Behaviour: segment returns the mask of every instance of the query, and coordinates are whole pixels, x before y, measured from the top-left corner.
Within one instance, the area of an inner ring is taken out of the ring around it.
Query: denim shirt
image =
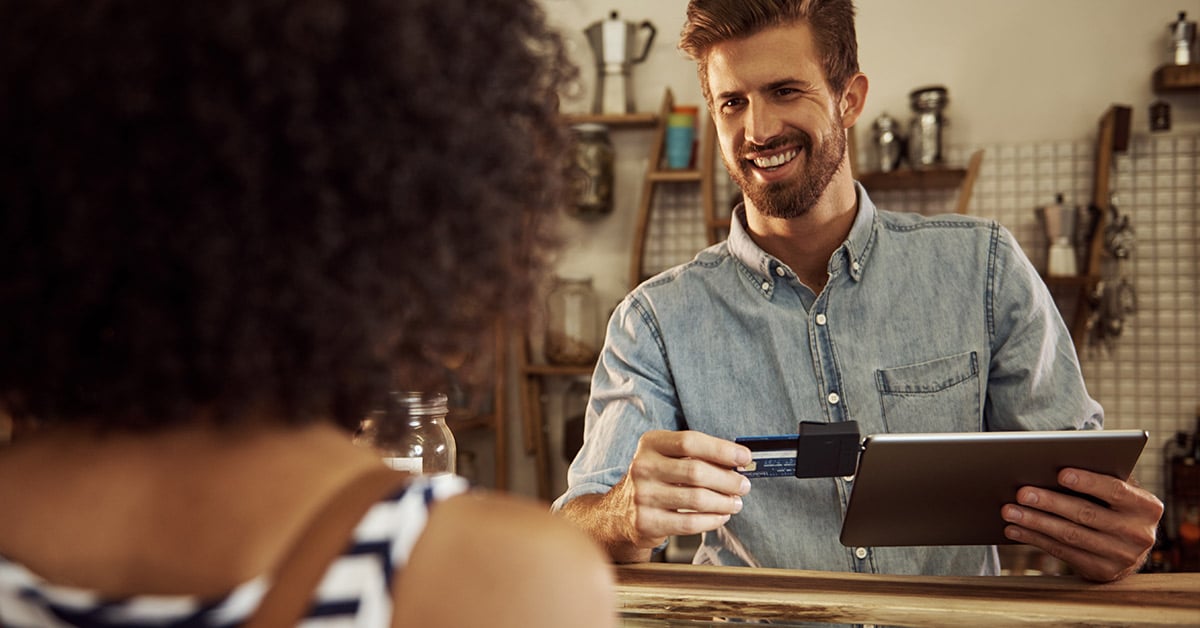
[[[858,183],[858,212],[847,240],[830,256],[827,284],[818,295],[798,281],[794,271],[756,245],[746,231],[744,207],[736,209],[727,240],[699,252],[693,260],[651,278],[631,292],[614,311],[592,383],[583,446],[568,471],[568,490],[554,502],[555,510],[579,495],[608,492],[626,473],[642,433],[651,429],[696,430],[723,438],[796,433],[799,421],[857,421],[861,433],[948,432],[1101,428],[1104,412],[1086,391],[1073,343],[1047,288],[1010,233],[996,222],[958,215],[930,217],[877,210]],[[990,546],[852,548],[841,546],[838,537],[853,478],[756,478],[742,508],[723,528],[705,534],[695,563],[899,574],[976,575],[998,573],[997,550]]]

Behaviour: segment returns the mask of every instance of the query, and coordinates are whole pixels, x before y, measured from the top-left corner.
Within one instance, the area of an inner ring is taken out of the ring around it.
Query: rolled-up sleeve
[[[1048,289],[1033,266],[1006,229],[997,226],[993,242],[989,279],[991,283],[989,308],[993,350],[989,373],[986,414],[989,431],[1016,430],[1102,429],[1104,416],[1103,409],[1087,392],[1072,339]]]

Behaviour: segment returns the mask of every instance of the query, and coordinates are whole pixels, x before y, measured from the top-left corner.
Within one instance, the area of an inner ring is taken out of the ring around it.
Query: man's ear
[[[844,129],[848,129],[856,123],[864,108],[868,91],[869,83],[865,74],[860,72],[853,75],[849,80],[844,90],[839,104],[841,112],[841,123]]]

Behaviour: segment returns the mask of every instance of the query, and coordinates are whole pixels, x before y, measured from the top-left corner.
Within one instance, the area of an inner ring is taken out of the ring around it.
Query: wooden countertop
[[[616,567],[621,616],[632,621],[683,620],[707,623],[717,618],[787,622],[861,623],[924,626],[1028,626],[1032,625],[1079,626],[1200,626],[1200,573],[1137,574],[1115,583],[1097,584],[1066,576],[1031,576],[959,577],[903,576],[649,563]]]

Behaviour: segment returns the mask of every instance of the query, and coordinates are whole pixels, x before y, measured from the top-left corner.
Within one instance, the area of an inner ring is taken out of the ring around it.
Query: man
[[[993,222],[962,216],[926,217],[878,211],[850,173],[845,134],[862,113],[869,81],[858,71],[852,0],[691,0],[680,47],[695,60],[727,168],[744,193],[745,203],[734,212],[729,239],[636,288],[614,312],[593,384],[584,445],[569,472],[569,489],[554,506],[604,545],[616,562],[644,561],[671,536],[705,532],[696,563],[872,572],[969,575],[998,573],[995,547],[846,548],[836,540],[854,478],[756,480],[754,486],[734,469],[751,461],[749,451],[731,441],[738,436],[795,432],[797,421],[857,421],[863,433],[1101,428],[1104,412],[1086,391],[1069,335],[1047,291],[1009,232]],[[1114,478],[1068,469],[1058,476],[1064,486],[1104,498],[1112,508],[1051,491],[1024,486],[1002,510],[1008,538],[1037,546],[1064,560],[1085,578],[1108,582],[1137,570],[1151,547],[1163,505],[1148,492]]]

